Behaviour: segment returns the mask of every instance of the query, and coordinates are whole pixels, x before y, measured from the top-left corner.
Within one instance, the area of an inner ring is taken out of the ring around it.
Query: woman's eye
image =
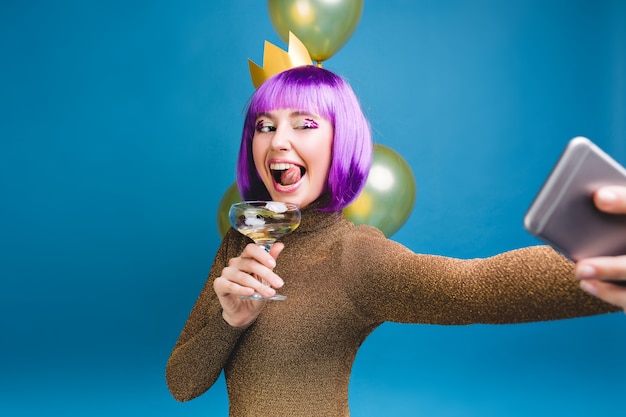
[[[275,126],[270,125],[266,125],[264,121],[258,121],[256,125],[256,131],[262,133],[267,133],[272,132],[276,130]]]
[[[318,123],[314,120],[309,118],[305,118],[303,122],[299,127],[301,129],[315,129],[319,127]]]

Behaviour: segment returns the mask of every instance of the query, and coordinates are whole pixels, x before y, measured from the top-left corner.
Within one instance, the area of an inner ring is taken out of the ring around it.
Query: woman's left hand
[[[585,291],[607,302],[618,306],[626,310],[626,256],[618,256],[616,257],[604,257],[588,258],[577,263],[576,268],[576,277],[581,280],[581,288]]]
[[[581,288],[587,292],[605,301],[623,308],[626,313],[626,255],[622,256],[588,258],[578,262],[575,271],[576,276],[581,282]],[[626,214],[626,187],[620,186],[604,186],[594,194],[594,202],[597,208],[607,213]]]

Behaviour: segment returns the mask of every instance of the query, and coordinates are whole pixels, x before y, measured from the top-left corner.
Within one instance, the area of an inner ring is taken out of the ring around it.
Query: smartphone
[[[593,193],[604,185],[619,185],[626,186],[626,170],[618,163],[588,139],[583,137],[576,137],[569,142],[524,217],[524,225],[527,231],[550,245],[573,261],[577,261],[587,257],[626,255],[626,215],[605,213],[598,210],[593,203]]]

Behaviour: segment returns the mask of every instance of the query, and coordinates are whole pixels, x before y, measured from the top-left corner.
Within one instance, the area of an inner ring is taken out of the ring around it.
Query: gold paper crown
[[[289,32],[289,38],[288,53],[269,42],[265,40],[263,63],[263,68],[260,67],[251,60],[248,59],[251,78],[255,88],[257,88],[266,80],[272,76],[291,68],[306,65],[312,65],[312,60],[308,51],[304,44],[291,32]]]

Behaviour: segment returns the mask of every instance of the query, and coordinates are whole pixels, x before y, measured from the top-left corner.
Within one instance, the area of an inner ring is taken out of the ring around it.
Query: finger
[[[231,295],[242,296],[251,296],[255,291],[266,297],[271,297],[276,294],[276,290],[273,288],[266,285],[258,278],[252,275],[239,271],[226,277],[227,276],[221,276],[214,281],[214,290],[219,297],[227,297]]]
[[[272,287],[277,289],[282,287],[285,283],[277,274],[272,271],[274,269],[259,263],[257,259],[240,257],[241,258],[233,258],[229,260],[229,266],[222,271],[222,276],[239,283],[240,285],[258,288],[257,281],[264,281]],[[266,253],[265,256],[271,256]]]
[[[251,259],[234,258],[229,263],[237,265],[224,268],[222,272],[222,277],[232,282],[236,283],[239,287],[226,287],[226,291],[231,291],[239,295],[251,295],[255,291],[266,297],[273,297],[276,293],[276,289],[281,288],[284,284],[283,280],[271,270],[262,265],[255,260]],[[251,290],[242,293],[241,288],[248,288]]]
[[[234,327],[246,327],[254,321],[264,304],[263,302],[252,302],[242,300],[241,296],[248,296],[252,295],[254,291],[250,288],[242,287],[235,283],[230,281],[224,277],[220,276],[214,280],[213,286],[222,307],[222,317],[227,323]]]
[[[618,280],[626,280],[626,256],[618,256],[614,257],[603,257],[589,258],[578,262],[576,266],[575,273],[577,278],[582,280],[587,279]]]
[[[273,269],[276,264],[274,261],[274,266],[272,266],[270,270],[267,274],[262,276],[266,283],[267,283],[272,287],[276,289],[280,288],[284,285],[284,281],[278,275],[273,272]],[[277,259],[280,254],[284,248],[284,244],[281,242],[276,242],[271,246],[269,254],[273,259]]]
[[[626,309],[626,287],[611,284],[606,282],[594,280],[581,281],[581,288],[585,291],[609,303],[617,306]]]
[[[257,245],[253,244],[248,244],[244,249],[241,256],[243,258],[249,258],[253,259],[271,269],[273,269],[276,265],[275,257],[268,253],[261,247]]]
[[[270,269],[258,263],[252,267],[253,271],[250,276],[254,281],[250,283],[256,290],[264,295],[269,296],[275,295],[275,292],[271,294],[266,294],[266,290],[270,287],[274,289],[280,289],[284,284],[282,278],[275,273]]]
[[[610,213],[626,214],[626,187],[620,186],[606,186],[600,188],[594,195],[594,201],[597,207],[601,210]]]
[[[259,246],[251,244],[244,249],[241,259],[237,258],[231,259],[233,265],[238,267],[239,269],[247,271],[259,280],[263,281],[275,289],[281,288],[285,283],[278,275],[273,272],[273,268],[277,265],[275,260],[284,248],[284,244],[280,242],[276,242],[270,249],[270,253],[267,253],[264,249]],[[258,291],[262,293],[263,291]]]
[[[220,276],[214,280],[213,285],[214,290],[218,297],[227,297],[231,295],[240,296],[251,296],[254,292],[254,288],[248,285],[246,285],[240,280],[236,280],[230,279],[224,276]]]
[[[271,275],[275,275],[272,271],[259,263],[255,260],[249,259],[239,259],[238,261],[233,260],[231,265],[223,269],[222,276],[228,280],[238,284],[243,287],[248,287],[256,289],[260,286],[259,281],[262,279],[269,279],[275,282],[275,278]]]
[[[276,242],[278,243],[273,244],[271,248],[269,254],[274,258],[272,259],[277,259],[279,255],[282,251],[284,248],[284,244],[281,242]]]

